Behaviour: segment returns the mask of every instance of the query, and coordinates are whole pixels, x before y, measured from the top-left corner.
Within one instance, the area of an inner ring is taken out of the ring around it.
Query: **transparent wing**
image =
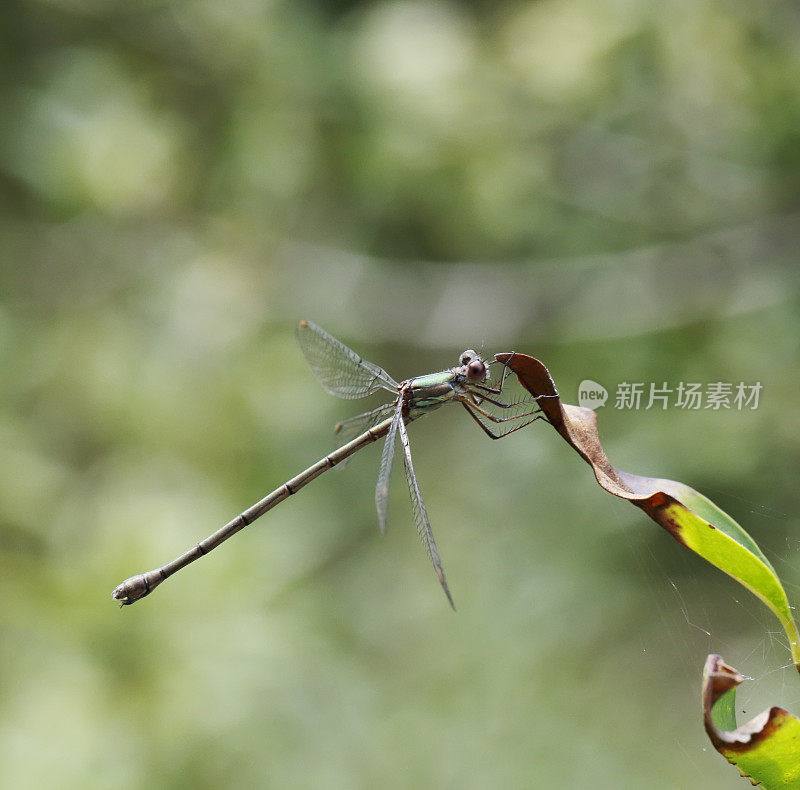
[[[449,590],[425,506],[414,473],[409,440],[404,421],[400,418],[398,426],[404,453],[404,463],[409,491],[417,530],[435,570],[436,574],[452,608],[455,610],[454,602]]]
[[[314,375],[328,392],[341,398],[352,399],[364,397],[382,389],[395,393],[399,386],[382,368],[362,359],[359,355],[319,327],[309,321],[300,321],[297,330],[297,338],[304,355]]]
[[[391,415],[395,407],[393,403],[388,403],[371,410],[339,422],[333,429],[337,436],[337,448],[348,443]],[[347,466],[352,456],[334,466],[334,470],[342,470]]]
[[[387,403],[376,408],[338,422],[334,428],[340,446],[346,443],[375,425],[390,415],[394,410],[396,406],[392,403]]]
[[[376,505],[380,530],[383,534],[386,529],[386,519],[389,481],[394,452],[396,436],[398,425],[403,423],[402,414],[402,403],[398,403],[396,408],[395,413],[384,443],[375,494]]]

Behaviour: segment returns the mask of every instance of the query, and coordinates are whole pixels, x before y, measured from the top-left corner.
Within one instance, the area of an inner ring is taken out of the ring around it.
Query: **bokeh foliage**
[[[731,512],[764,548],[797,602],[800,582],[797,251],[800,232],[800,15],[794,2],[571,0],[497,3],[17,0],[0,7],[0,372],[0,785],[18,788],[416,787],[719,788],[731,786],[731,769],[706,747],[696,695],[704,655],[714,651],[760,679],[767,703],[790,707],[798,688],[773,671],[786,656],[759,604],[621,503],[609,503],[557,436],[533,429],[492,444],[459,413],[438,414],[411,428],[417,470],[459,611],[452,615],[415,540],[401,479],[394,480],[388,536],[378,536],[371,500],[378,454],[367,449],[341,474],[330,473],[245,533],[126,611],[117,611],[108,595],[119,580],[171,558],[330,448],[329,425],[353,412],[316,388],[293,342],[294,321],[310,317],[400,378],[450,365],[465,346],[527,351],[545,361],[568,403],[580,382],[762,381],[757,411],[600,410],[600,434],[613,464],[687,482]]]

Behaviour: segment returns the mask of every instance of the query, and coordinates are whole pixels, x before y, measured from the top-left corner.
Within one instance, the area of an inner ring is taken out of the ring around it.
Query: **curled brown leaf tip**
[[[702,699],[704,724],[707,733],[715,748],[728,758],[732,763],[737,762],[732,758],[737,753],[750,751],[761,742],[768,738],[788,720],[793,718],[789,713],[780,707],[774,706],[762,712],[746,723],[738,726],[733,730],[721,730],[713,723],[712,708],[722,696],[742,683],[745,679],[737,670],[725,663],[721,656],[712,654],[707,657],[703,675]]]
[[[656,517],[649,511],[668,503],[667,497],[677,498],[676,485],[673,481],[637,475],[615,468],[608,459],[602,447],[597,426],[597,414],[591,409],[563,403],[558,395],[554,382],[546,366],[538,360],[522,353],[501,353],[495,355],[495,359],[510,368],[517,376],[520,382],[534,397],[541,398],[538,403],[555,429],[591,466],[598,482],[608,492],[647,508],[651,517]]]

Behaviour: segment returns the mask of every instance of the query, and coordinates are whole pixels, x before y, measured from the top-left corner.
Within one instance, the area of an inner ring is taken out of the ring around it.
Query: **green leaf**
[[[522,384],[535,398],[551,424],[574,449],[590,464],[600,485],[614,495],[628,500],[643,510],[682,544],[731,576],[756,595],[776,614],[788,637],[793,661],[800,672],[800,636],[785,592],[774,569],[756,543],[739,524],[705,497],[685,484],[670,480],[640,476],[617,469],[608,460],[600,442],[597,427],[597,416],[593,410],[562,403],[548,370],[540,361],[523,354],[507,353],[494,355],[496,359],[514,371]]]
[[[735,688],[745,679],[717,655],[709,655],[704,668],[702,692],[704,721],[705,728],[715,748],[746,777],[767,790],[800,789],[800,720],[781,708],[773,707],[763,712],[747,723],[737,727],[734,708]]]
[[[677,540],[734,578],[756,595],[775,613],[787,634],[794,663],[800,670],[800,639],[787,597],[774,569],[753,540],[731,517],[698,492],[683,484],[672,481],[664,480],[661,487],[673,496],[672,501],[657,508],[650,502],[639,504],[655,520],[670,531]]]

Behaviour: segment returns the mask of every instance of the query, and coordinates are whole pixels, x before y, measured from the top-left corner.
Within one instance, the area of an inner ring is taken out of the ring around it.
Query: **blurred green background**
[[[800,237],[800,10],[791,2],[560,0],[537,2],[103,2],[99,0],[12,0],[1,7],[0,245],[0,786],[10,788],[656,788],[747,786],[714,751],[702,731],[698,693],[704,656],[715,651],[754,679],[739,696],[746,720],[771,703],[799,710],[800,689],[779,624],[750,594],[680,546],[636,509],[603,493],[582,461],[541,422],[502,442],[489,442],[461,410],[446,409],[410,428],[419,478],[459,612],[451,613],[416,537],[401,472],[394,477],[387,536],[378,534],[372,496],[380,449],[366,448],[341,474],[332,472],[137,605],[119,611],[108,595],[119,580],[169,560],[335,446],[330,427],[362,406],[329,398],[314,382],[293,339],[296,320],[311,318],[399,379],[453,365],[463,347],[526,351],[547,363],[567,403],[587,377],[608,387],[613,399],[598,414],[610,460],[629,471],[679,479],[707,494],[748,528],[775,564],[794,602],[800,602],[800,462],[798,244]],[[613,391],[622,382],[762,382],[758,410],[614,410]]]

